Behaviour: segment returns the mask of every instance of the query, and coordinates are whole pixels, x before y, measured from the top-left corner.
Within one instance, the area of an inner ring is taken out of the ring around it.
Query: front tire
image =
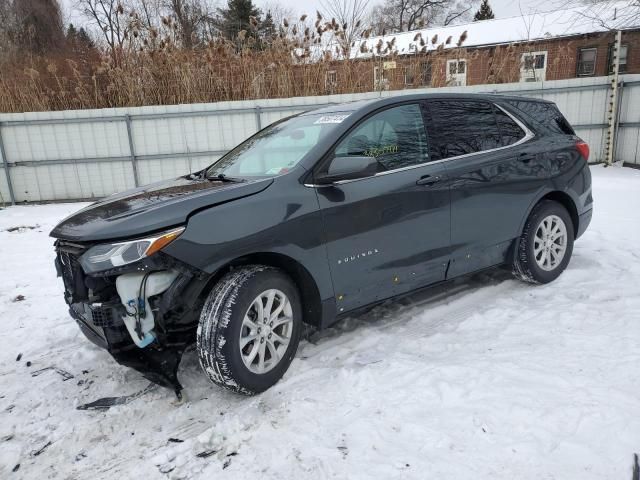
[[[518,242],[513,268],[513,273],[517,278],[531,283],[546,284],[556,279],[565,269],[571,258],[575,236],[573,223],[569,214],[565,207],[555,201],[543,200],[535,206],[526,223],[522,234]]]
[[[302,328],[302,311],[299,293],[290,278],[280,270],[267,266],[253,265],[235,269],[228,273],[215,285],[206,301],[201,314],[197,334],[197,348],[201,366],[211,381],[218,385],[235,392],[250,395],[262,392],[272,386],[284,375],[296,353]]]

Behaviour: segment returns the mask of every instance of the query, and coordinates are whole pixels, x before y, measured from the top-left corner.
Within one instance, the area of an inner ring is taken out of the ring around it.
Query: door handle
[[[421,177],[416,181],[416,185],[429,186],[434,184],[440,181],[441,177],[439,176],[425,175]]]

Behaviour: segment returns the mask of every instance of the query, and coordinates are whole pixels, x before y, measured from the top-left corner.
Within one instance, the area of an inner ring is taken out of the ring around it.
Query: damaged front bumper
[[[184,350],[190,342],[178,342],[178,344],[164,347],[157,343],[151,344],[144,348],[137,347],[120,314],[122,310],[116,307],[84,303],[75,303],[70,306],[69,311],[83,333],[92,343],[108,351],[117,362],[140,372],[144,377],[153,382],[174,390],[177,394],[183,389],[177,377],[178,369]]]
[[[203,301],[202,292],[207,279],[203,273],[183,264],[168,256],[160,253],[135,264],[97,274],[86,275],[78,260],[87,246],[57,240],[56,245],[56,268],[65,285],[65,299],[69,307],[69,311],[86,337],[96,345],[108,351],[118,363],[135,369],[150,381],[172,389],[178,394],[182,389],[177,373],[182,355],[187,346],[195,342],[195,335],[199,314]]]

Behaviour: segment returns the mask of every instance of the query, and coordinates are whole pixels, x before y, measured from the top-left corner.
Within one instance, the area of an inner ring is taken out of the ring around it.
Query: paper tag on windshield
[[[334,115],[326,115],[321,117],[313,123],[316,124],[336,124],[340,123],[346,118],[350,115],[348,114],[338,114]]]

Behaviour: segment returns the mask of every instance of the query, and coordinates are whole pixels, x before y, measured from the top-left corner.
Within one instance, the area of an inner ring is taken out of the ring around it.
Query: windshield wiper
[[[217,175],[207,176],[206,178],[210,180],[215,180],[227,183],[231,182],[232,183],[240,183],[245,181],[245,180],[241,178],[229,177],[222,173],[221,173]]]

